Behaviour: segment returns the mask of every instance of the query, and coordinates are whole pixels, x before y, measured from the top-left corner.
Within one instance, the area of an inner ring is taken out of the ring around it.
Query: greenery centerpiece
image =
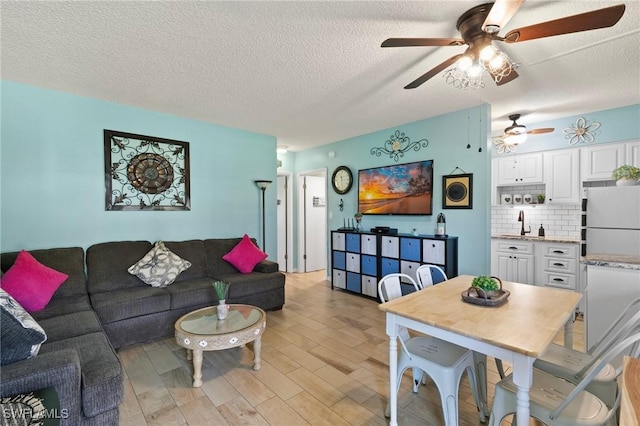
[[[229,283],[222,281],[214,281],[213,284],[214,289],[218,297],[219,301],[223,304],[227,297],[229,288]]]
[[[230,308],[226,301],[230,284],[226,282],[217,280],[213,282],[214,291],[215,290],[219,300],[219,304],[217,306],[217,319],[222,320],[226,319]]]
[[[640,168],[630,165],[622,165],[614,170],[611,176],[613,180],[616,180],[617,185],[621,186],[626,185],[636,185],[640,179]]]
[[[499,281],[496,277],[482,276],[476,276],[472,281],[472,287],[474,287],[481,290],[487,297],[491,297],[497,293],[501,288]]]

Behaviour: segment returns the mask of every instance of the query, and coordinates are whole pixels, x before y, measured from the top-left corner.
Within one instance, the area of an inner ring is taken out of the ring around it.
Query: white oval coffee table
[[[175,336],[177,344],[187,349],[188,360],[192,355],[194,371],[194,379],[193,386],[199,388],[202,384],[202,363],[203,351],[221,350],[244,345],[249,342],[253,341],[254,357],[254,370],[259,370],[261,366],[260,362],[261,336],[266,326],[266,313],[261,309],[254,306],[239,304],[229,304],[230,308],[226,319],[222,320],[217,319],[217,306],[206,307],[186,314],[178,319],[175,325]]]

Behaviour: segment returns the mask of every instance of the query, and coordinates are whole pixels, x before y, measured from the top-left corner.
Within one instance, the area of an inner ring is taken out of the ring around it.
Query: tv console
[[[377,299],[377,284],[382,277],[391,273],[405,273],[416,279],[415,271],[421,264],[433,264],[441,267],[450,279],[458,275],[458,236],[417,235],[397,233],[397,228],[387,228],[390,230],[395,229],[396,233],[369,232],[350,230],[331,230],[331,272],[332,288],[339,288],[360,295]]]

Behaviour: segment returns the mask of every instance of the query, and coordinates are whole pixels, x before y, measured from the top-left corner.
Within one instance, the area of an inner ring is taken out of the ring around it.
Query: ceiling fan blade
[[[509,31],[504,38],[504,42],[513,43],[553,36],[610,27],[616,24],[625,12],[625,4],[619,5],[592,11],[555,20],[545,22]]]
[[[554,131],[554,128],[539,128],[537,129],[533,129],[529,131],[525,132],[528,134],[538,134],[549,133]]]
[[[416,88],[431,78],[447,68],[457,61],[463,54],[457,54],[446,60],[440,64],[433,68],[423,75],[403,88],[408,89],[412,89]]]
[[[491,34],[495,34],[508,23],[513,16],[519,9],[525,0],[496,0],[489,12],[482,26],[482,30]],[[488,26],[490,30],[486,30]],[[492,27],[494,27],[492,31]]]
[[[500,86],[510,82],[517,78],[520,75],[514,70],[512,70],[508,75],[503,77],[497,82],[496,83],[497,86]],[[495,77],[492,73],[493,79],[495,82]]]
[[[465,44],[464,40],[455,38],[389,38],[382,43],[381,47],[398,47],[421,46],[457,46]]]

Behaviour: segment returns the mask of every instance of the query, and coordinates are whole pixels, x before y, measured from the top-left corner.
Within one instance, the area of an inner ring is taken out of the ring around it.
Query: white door
[[[298,268],[299,272],[307,272],[326,269],[327,265],[326,258],[327,254],[326,193],[326,170],[300,176],[300,198],[301,216],[299,238],[299,245]]]
[[[291,226],[292,218],[290,186],[290,174],[279,174],[277,178],[277,260],[280,271],[287,272],[291,271],[290,259],[291,259],[290,253],[292,229]]]

